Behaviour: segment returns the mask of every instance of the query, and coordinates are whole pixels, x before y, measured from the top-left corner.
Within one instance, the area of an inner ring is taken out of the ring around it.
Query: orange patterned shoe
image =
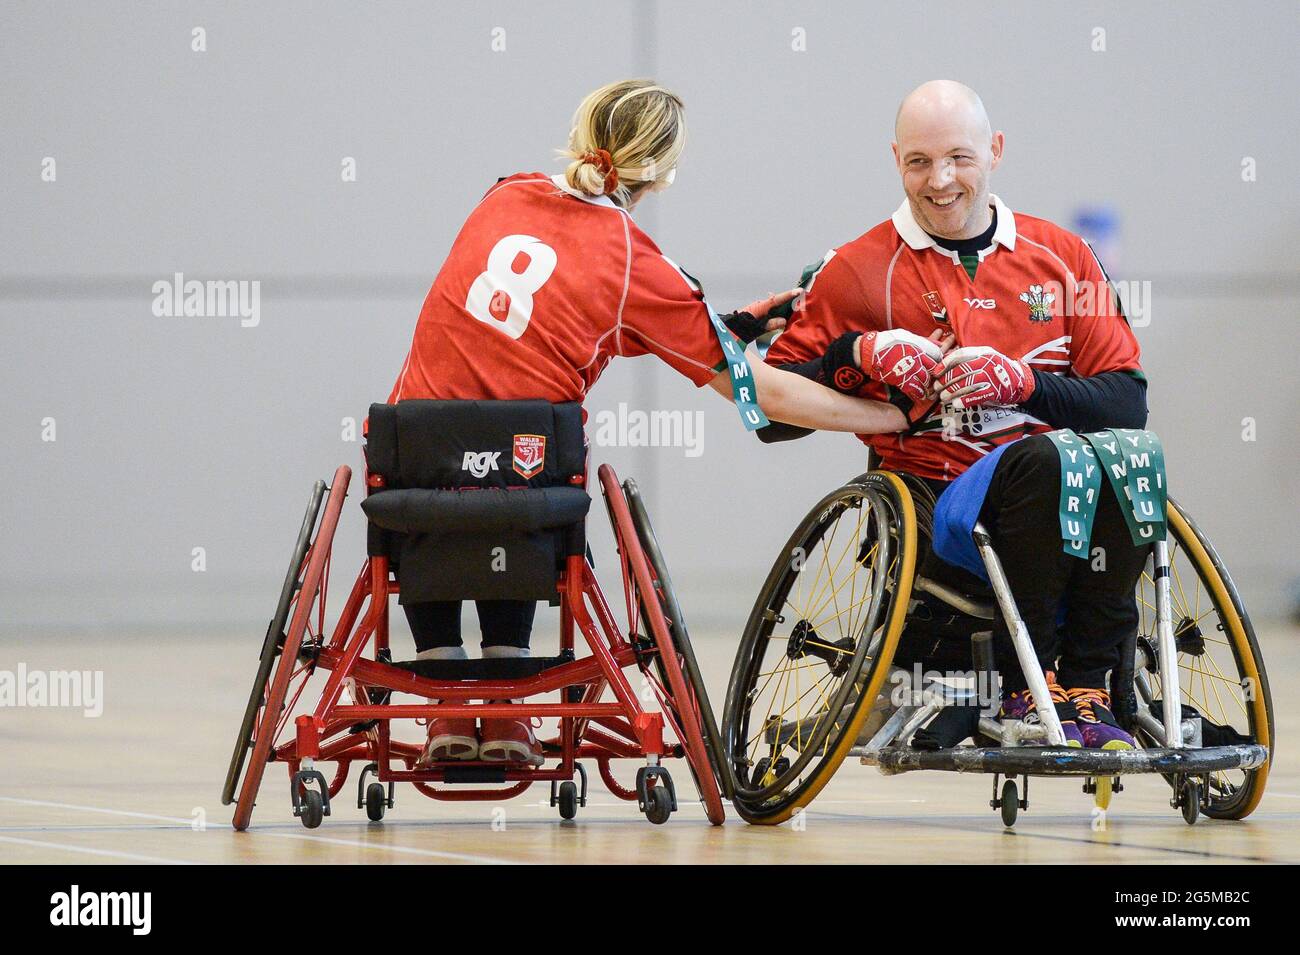
[[[1066,691],[1056,682],[1055,674],[1049,671],[1045,675],[1050,695],[1061,723],[1067,746],[1077,748],[1085,746],[1084,739],[1077,721],[1078,717],[1073,703],[1069,698]],[[1040,722],[1037,706],[1030,691],[1024,690],[1004,696],[999,716],[999,720],[1020,720],[1026,723],[1035,724]]]

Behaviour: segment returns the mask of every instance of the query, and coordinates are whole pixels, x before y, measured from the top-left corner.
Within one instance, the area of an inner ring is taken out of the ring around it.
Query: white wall
[[[47,627],[197,632],[265,621],[311,480],[361,456],[340,438],[340,420],[387,396],[427,287],[468,208],[499,174],[551,168],[574,105],[589,88],[620,76],[653,74],[685,96],[693,127],[677,185],[637,215],[669,254],[703,280],[716,304],[727,309],[792,280],[806,262],[884,219],[901,198],[887,148],[898,98],[927,77],[958,77],[979,89],[1009,144],[994,189],[1015,208],[1064,222],[1079,203],[1110,201],[1124,216],[1124,276],[1153,282],[1152,324],[1138,331],[1151,384],[1152,424],[1166,439],[1174,492],[1210,531],[1257,615],[1280,611],[1285,586],[1300,575],[1295,546],[1295,318],[1300,200],[1289,173],[1299,149],[1294,3],[1148,5],[999,3],[797,4],[606,2],[602,4],[25,4],[0,11],[0,223],[0,372],[5,406],[0,418],[0,635]],[[588,404],[705,411],[704,455],[618,448],[604,455],[645,489],[690,619],[737,629],[776,549],[807,506],[862,465],[862,448],[851,438],[825,435],[769,448],[743,432],[729,406],[646,359],[614,365]],[[200,278],[262,280],[262,322],[254,329],[230,319],[155,319],[151,284],[178,271]],[[362,517],[352,504],[340,532],[338,580],[361,561]],[[357,158],[359,181],[340,183],[342,157]],[[207,573],[190,572],[191,548],[207,548]],[[207,29],[207,53],[190,51],[190,30]],[[58,441],[41,442],[41,419],[56,418]],[[57,182],[40,181],[44,156],[57,159]],[[1241,441],[1242,418],[1257,419],[1258,441]],[[1258,182],[1241,181],[1244,156],[1256,159]],[[1106,29],[1106,52],[1091,51],[1093,28]],[[505,28],[505,52],[491,51],[493,28]],[[806,30],[807,51],[790,49],[794,29]]]

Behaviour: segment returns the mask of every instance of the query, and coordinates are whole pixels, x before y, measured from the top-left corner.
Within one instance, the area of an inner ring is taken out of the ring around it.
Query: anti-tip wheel
[[[1004,827],[1013,828],[1018,817],[1019,802],[1018,788],[1013,780],[1007,779],[1002,786],[999,802],[1000,814]]]
[[[323,800],[321,794],[313,789],[307,789],[304,795],[302,810],[300,818],[305,828],[314,829],[320,826],[323,819]]]
[[[383,820],[387,806],[386,788],[380,782],[372,782],[367,787],[365,797],[365,806],[367,817],[375,823]]]
[[[659,825],[667,822],[673,811],[671,795],[664,786],[653,786],[647,790],[646,799],[645,816],[651,823]]]
[[[1114,777],[1101,777],[1093,781],[1094,806],[1098,809],[1105,811],[1109,809],[1114,789]]]
[[[557,803],[561,819],[571,820],[576,817],[578,809],[578,792],[576,784],[572,781],[564,781],[558,786]]]
[[[1200,813],[1201,801],[1201,787],[1198,780],[1189,778],[1182,783],[1179,793],[1179,800],[1181,813],[1184,820],[1188,825],[1194,825],[1197,821]]]

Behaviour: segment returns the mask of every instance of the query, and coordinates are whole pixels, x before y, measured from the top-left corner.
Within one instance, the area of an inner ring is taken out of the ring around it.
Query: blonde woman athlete
[[[758,361],[748,363],[754,389],[744,390],[732,369],[743,356],[743,344],[782,319],[767,320],[768,311],[795,296],[791,290],[715,320],[697,282],[675,265],[635,223],[630,213],[645,196],[671,184],[687,137],[681,98],[648,80],[631,80],[606,85],[584,98],[573,119],[564,174],[520,173],[498,181],[471,212],[425,300],[408,355],[389,399],[543,399],[554,403],[582,401],[611,359],[652,354],[695,383],[735,399],[752,428],[766,417],[802,427],[859,433],[899,431],[906,423],[892,404],[850,397]],[[474,759],[541,764],[541,753],[527,721],[438,719],[432,721],[423,759]],[[484,656],[527,656],[535,606],[532,601],[477,601]],[[404,603],[420,658],[464,659],[458,601]]]

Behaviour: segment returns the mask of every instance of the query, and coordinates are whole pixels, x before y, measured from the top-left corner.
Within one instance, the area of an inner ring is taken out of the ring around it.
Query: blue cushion
[[[936,555],[946,562],[968,571],[987,583],[988,576],[972,537],[973,527],[978,520],[981,509],[1000,457],[1011,444],[1000,446],[977,462],[948,486],[937,500],[934,513],[932,546]]]

